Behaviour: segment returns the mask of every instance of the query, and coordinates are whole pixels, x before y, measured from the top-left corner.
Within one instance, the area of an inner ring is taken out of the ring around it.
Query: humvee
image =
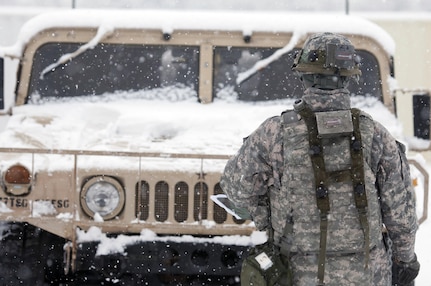
[[[351,85],[353,103],[371,111],[373,116],[395,118],[392,82],[394,75],[393,58],[394,44],[388,34],[374,24],[356,17],[339,15],[329,18],[313,14],[206,12],[72,10],[43,14],[29,21],[23,28],[16,46],[0,48],[0,110],[1,114],[0,151],[1,186],[0,191],[0,282],[4,285],[41,285],[50,284],[79,285],[239,285],[241,262],[251,245],[265,241],[265,235],[256,231],[252,222],[236,218],[211,200],[212,196],[224,193],[219,184],[220,175],[227,160],[239,148],[242,139],[268,117],[279,114],[303,94],[301,83],[291,69],[295,54],[310,34],[329,31],[343,34],[351,39],[361,59],[362,79]]]

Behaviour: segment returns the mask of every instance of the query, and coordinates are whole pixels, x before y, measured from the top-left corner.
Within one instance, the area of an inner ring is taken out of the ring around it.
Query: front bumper
[[[182,276],[206,276],[210,277],[219,276],[231,277],[240,275],[242,261],[250,249],[248,246],[226,245],[215,243],[174,242],[156,241],[151,242],[141,242],[131,245],[125,247],[125,252],[106,255],[96,255],[98,242],[87,242],[78,244],[77,257],[75,264],[75,272],[90,272],[95,273],[102,279],[120,279],[124,276],[136,275],[141,276],[159,275]]]

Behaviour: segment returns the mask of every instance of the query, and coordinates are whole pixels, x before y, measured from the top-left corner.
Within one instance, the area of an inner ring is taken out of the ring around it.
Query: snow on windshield
[[[108,27],[104,26],[100,26],[96,35],[92,40],[78,48],[77,50],[72,53],[66,54],[61,57],[58,61],[44,68],[39,77],[41,80],[43,79],[45,74],[53,70],[59,66],[69,61],[75,57],[86,51],[88,49],[93,49],[100,41],[108,36],[112,35],[113,31],[113,27]]]

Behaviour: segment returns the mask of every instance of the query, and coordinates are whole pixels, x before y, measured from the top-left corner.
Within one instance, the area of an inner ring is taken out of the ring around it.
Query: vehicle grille
[[[145,181],[140,181],[136,187],[136,208],[135,212],[137,219],[145,221],[151,221],[164,222],[169,220],[170,214],[176,223],[191,221],[211,220],[219,224],[224,224],[228,218],[227,212],[222,208],[211,201],[210,196],[214,194],[219,194],[223,193],[219,183],[215,184],[214,188],[210,189],[207,183],[202,181],[198,181],[190,188],[189,183],[182,181],[178,182],[172,186],[165,181],[158,181],[152,188],[149,182]],[[232,219],[237,224],[242,224],[245,220]],[[150,217],[150,209],[154,209],[154,217]],[[170,204],[169,194],[173,194],[174,198]],[[154,199],[151,201],[151,194],[153,194]]]

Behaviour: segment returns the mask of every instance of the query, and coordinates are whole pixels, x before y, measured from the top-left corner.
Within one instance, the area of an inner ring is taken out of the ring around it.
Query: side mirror
[[[430,140],[430,93],[423,93],[421,94],[413,94],[413,110],[414,136],[420,138]]]
[[[397,89],[394,93],[394,97],[397,117],[403,125],[404,134],[409,138],[415,137],[422,140],[417,141],[409,147],[409,149],[416,150],[431,150],[431,89],[418,89]]]

